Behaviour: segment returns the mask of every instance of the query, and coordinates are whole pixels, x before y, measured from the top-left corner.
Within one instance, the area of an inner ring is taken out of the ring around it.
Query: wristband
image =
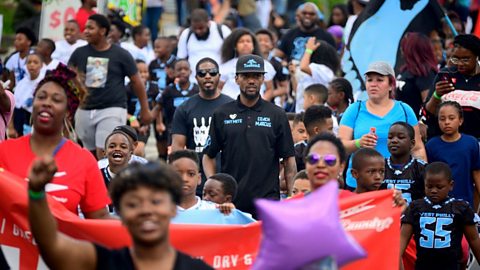
[[[28,191],[29,198],[33,200],[39,200],[45,198],[45,191],[34,191],[30,189]]]
[[[433,92],[433,97],[438,100],[441,100],[441,96],[438,95],[436,91]]]
[[[132,116],[129,118],[129,122],[131,123],[136,120],[137,120],[136,116]]]
[[[309,54],[313,54],[314,51],[311,49],[305,49],[305,52]]]
[[[358,140],[355,140],[355,145],[357,148],[361,148],[360,139],[356,139]]]

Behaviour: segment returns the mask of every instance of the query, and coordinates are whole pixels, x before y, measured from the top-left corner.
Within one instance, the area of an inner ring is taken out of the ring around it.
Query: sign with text
[[[75,19],[76,13],[81,5],[81,0],[48,0],[42,2],[42,7],[40,27],[40,38],[49,38],[55,41],[63,39],[63,33],[64,25],[68,20]]]
[[[367,258],[351,263],[341,269],[347,270],[362,269],[394,269],[398,267],[400,216],[400,208],[392,208],[392,190],[367,193],[353,196],[340,200],[340,216],[344,227],[362,246],[368,253]],[[249,269],[258,253],[261,236],[261,221],[245,225],[200,225],[172,224],[170,228],[170,240],[176,248],[195,257],[201,258],[216,269]],[[0,244],[12,269],[47,269],[43,261],[39,256],[35,241],[30,231],[27,212],[28,208],[27,185],[25,180],[0,169],[0,228]],[[63,205],[48,196],[48,200],[52,213],[57,220],[60,231],[75,238],[95,242],[111,248],[118,248],[130,245],[131,241],[127,231],[118,220],[83,220],[65,209]]]

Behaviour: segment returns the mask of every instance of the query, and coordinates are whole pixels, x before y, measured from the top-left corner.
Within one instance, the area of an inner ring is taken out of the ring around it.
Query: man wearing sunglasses
[[[285,166],[285,176],[288,188],[288,192],[290,196],[293,186],[293,177],[296,172],[293,143],[290,129],[286,114],[282,109],[271,103],[264,100],[260,97],[260,88],[263,83],[265,74],[264,61],[259,55],[245,55],[238,58],[236,66],[236,74],[235,79],[240,89],[240,94],[237,100],[227,103],[215,110],[212,120],[209,136],[205,147],[203,159],[203,168],[207,178],[216,172],[215,158],[220,151],[222,152],[221,161],[222,167],[220,171],[231,175],[238,181],[238,195],[234,202],[237,208],[245,212],[251,213],[255,216],[253,200],[257,198],[270,198],[278,200],[280,196],[279,187],[279,175],[280,159],[282,159]]]
[[[196,66],[196,79],[200,90],[198,94],[193,96],[178,107],[174,114],[172,124],[172,151],[182,150],[185,148],[193,150],[199,155],[200,161],[202,160],[203,151],[209,132],[212,116],[215,109],[233,100],[226,95],[221,94],[217,87],[220,77],[218,64],[214,59],[206,57],[199,60]],[[197,186],[197,195],[201,196],[203,185],[206,181],[205,174],[202,172],[202,184]]]

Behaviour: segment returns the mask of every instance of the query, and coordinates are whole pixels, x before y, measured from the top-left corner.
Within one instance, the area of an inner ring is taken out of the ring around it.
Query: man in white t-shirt
[[[204,9],[195,9],[191,15],[191,26],[182,32],[179,38],[178,45],[177,58],[188,58],[190,66],[194,67],[199,60],[205,57],[210,57],[220,64],[221,60],[221,48],[223,41],[232,31],[225,25],[219,25],[213,21],[210,22],[208,14]],[[191,70],[193,71],[190,77],[190,81],[195,81],[195,70]]]
[[[70,20],[65,23],[64,32],[64,40],[60,40],[55,43],[55,50],[52,55],[52,59],[58,60],[60,62],[67,65],[70,57],[74,50],[82,46],[84,46],[88,43],[84,40],[80,39],[80,29],[78,23],[74,20]]]
[[[148,46],[149,41],[151,36],[149,28],[143,25],[138,25],[132,29],[132,33],[133,43],[129,42],[125,42],[121,43],[121,47],[128,51],[132,56],[136,60],[142,60],[148,65],[151,61],[155,59],[155,54],[152,48]]]

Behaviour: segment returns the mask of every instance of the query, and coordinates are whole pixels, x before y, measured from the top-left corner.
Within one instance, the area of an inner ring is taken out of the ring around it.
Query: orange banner
[[[341,216],[344,227],[365,249],[369,253],[366,258],[350,264],[342,268],[346,270],[361,269],[394,269],[398,267],[400,217],[400,209],[392,207],[392,191],[379,191],[359,195],[340,200]],[[257,255],[261,236],[261,222],[244,225],[171,225],[170,232],[171,241],[176,248],[195,257],[199,257],[217,269],[249,269]],[[29,230],[27,215],[27,196],[25,180],[19,178],[5,171],[0,171],[0,234],[0,243],[10,265],[11,269],[48,269],[39,257],[35,242]],[[112,248],[129,245],[131,241],[126,230],[119,221],[89,220],[83,220],[72,214],[52,198],[48,198],[51,209],[58,222],[60,231],[75,238],[96,242]]]

